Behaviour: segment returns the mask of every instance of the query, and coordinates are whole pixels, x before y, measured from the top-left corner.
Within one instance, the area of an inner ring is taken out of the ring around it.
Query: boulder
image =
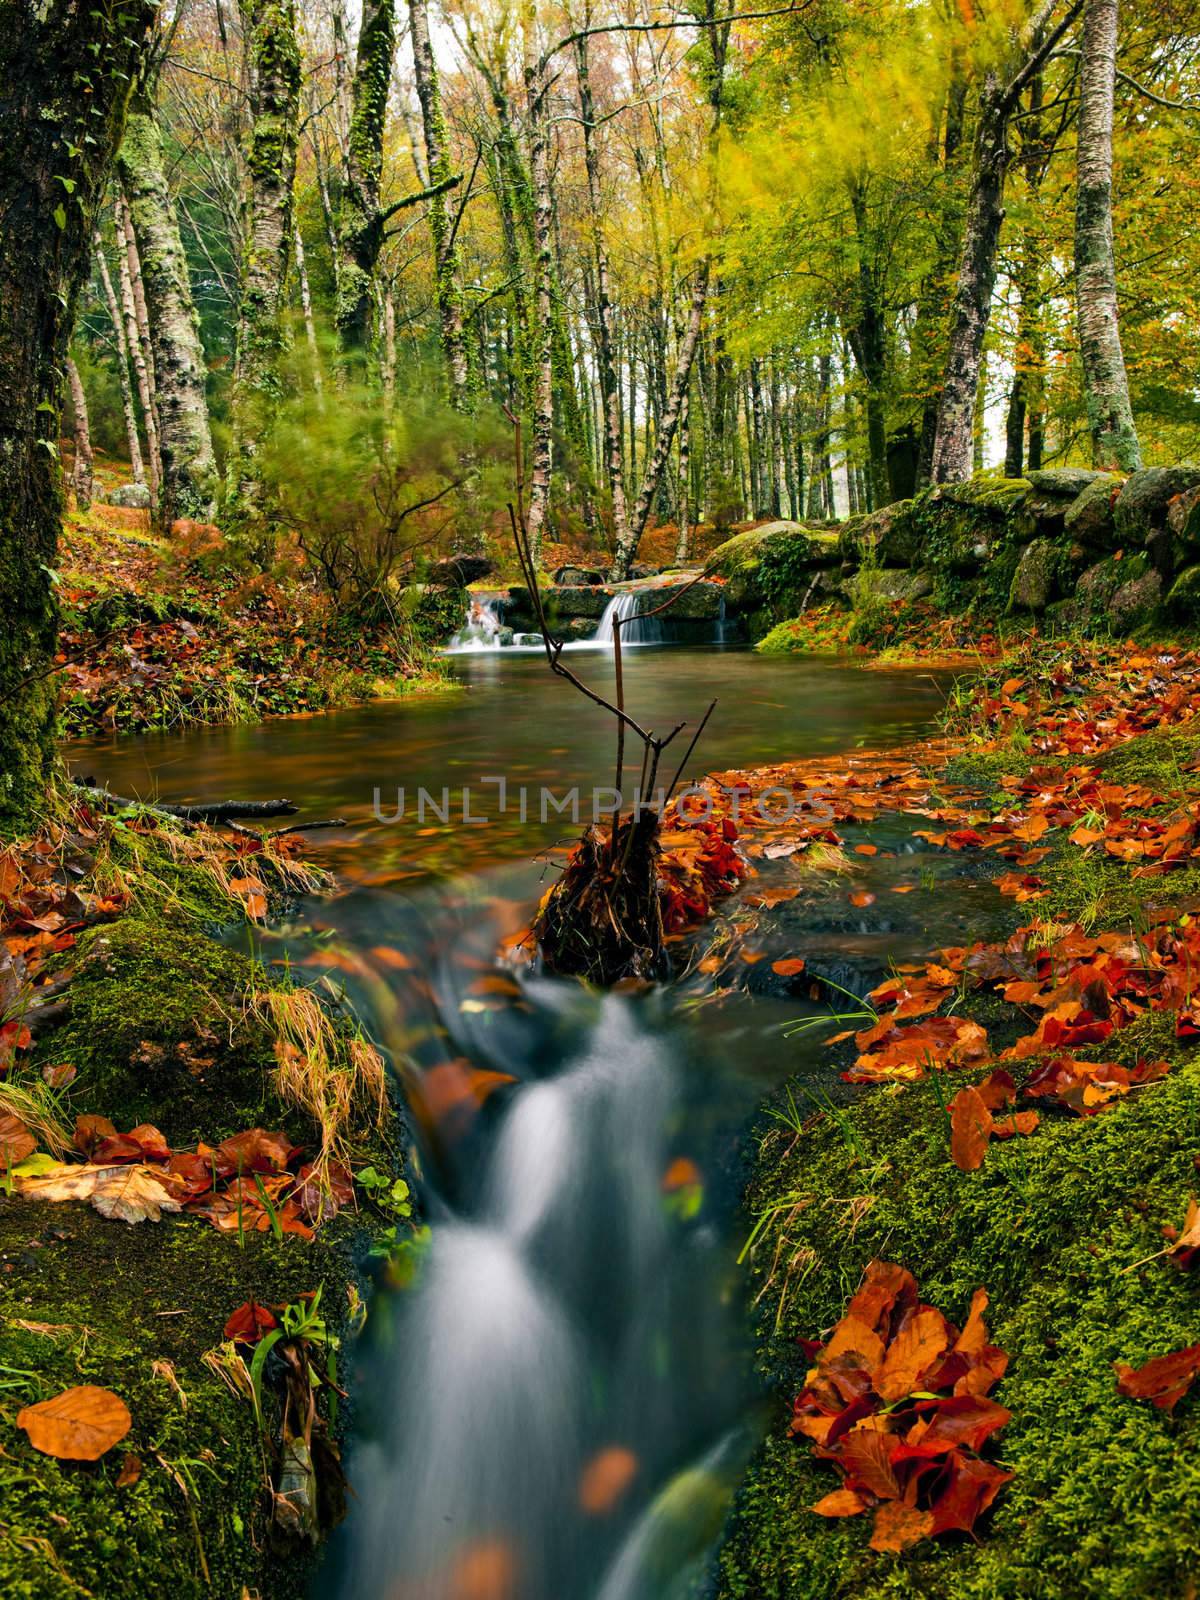
[[[1152,620],[1161,602],[1163,583],[1159,572],[1152,568],[1121,585],[1113,594],[1108,605],[1108,612],[1113,632],[1119,634],[1129,633]]]
[[[1122,584],[1121,564],[1106,560],[1094,564],[1080,576],[1075,590],[1076,613],[1079,621],[1095,620],[1106,614],[1112,597]]]
[[[1085,547],[1098,550],[1114,549],[1116,545],[1114,514],[1114,502],[1121,483],[1120,478],[1112,474],[1089,474],[1091,480],[1068,506],[1064,515],[1064,532],[1074,541]]]
[[[150,491],[145,483],[130,482],[113,488],[104,497],[104,503],[121,508],[145,510],[150,509]]]
[[[873,592],[885,601],[892,602],[910,603],[928,596],[933,590],[933,579],[929,573],[922,571],[895,569],[884,569],[873,576]]]
[[[1058,565],[1058,550],[1053,541],[1044,537],[1035,539],[1024,548],[1012,580],[1009,597],[1009,609],[1040,613],[1044,611],[1053,597],[1056,584]]]
[[[567,639],[576,641],[589,639],[594,636],[596,629],[596,624],[592,619],[583,617],[575,617],[566,621],[562,627],[561,632]]]
[[[462,588],[495,574],[495,564],[486,556],[468,553],[458,553],[444,558],[434,563],[428,574],[428,582],[436,586]]]
[[[556,585],[579,586],[602,585],[605,580],[604,574],[597,569],[568,565],[559,568],[553,575],[553,581]]]
[[[843,554],[856,561],[860,560],[863,552],[873,546],[877,563],[884,568],[904,568],[916,565],[919,559],[921,535],[912,499],[898,502],[856,519],[842,531]]]
[[[724,592],[723,585],[705,580],[692,583],[686,580],[676,584],[657,584],[638,592],[638,614],[656,609],[675,597],[668,610],[661,614],[661,620],[714,620],[721,615]]]
[[[1167,527],[1154,530],[1147,535],[1145,543],[1145,551],[1151,565],[1158,573],[1165,584],[1169,584],[1178,564],[1177,557],[1180,546]]]
[[[552,614],[561,618],[585,617],[599,619],[612,598],[612,592],[602,587],[591,585],[556,585],[546,593],[545,598]],[[529,601],[527,591],[521,591],[522,599]],[[517,598],[518,591],[512,590],[513,598]],[[521,614],[531,614],[523,610]]]
[[[1170,502],[1167,521],[1169,529],[1185,546],[1200,547],[1200,485],[1177,496]]]
[[[1189,467],[1157,467],[1134,473],[1127,480],[1116,501],[1114,518],[1117,541],[1144,543],[1147,534],[1166,527],[1171,501],[1200,485],[1200,469]]]
[[[935,503],[945,503],[982,513],[998,521],[1003,521],[1015,515],[1024,505],[1032,490],[1031,482],[1025,478],[1008,478],[979,474],[964,482],[940,485],[931,492],[930,499]]]
[[[839,534],[831,532],[817,532],[793,522],[779,521],[737,535],[718,547],[709,558],[709,567],[715,576],[726,579],[725,598],[730,611],[752,610],[778,598],[786,611],[787,589],[796,587],[804,572],[839,565],[842,558]]]
[[[1040,495],[1069,500],[1074,499],[1096,481],[1109,475],[1093,470],[1074,467],[1047,468],[1028,471],[1028,481]]]
[[[1172,617],[1183,623],[1194,625],[1200,624],[1200,564],[1188,567],[1178,575],[1167,596],[1166,605]]]

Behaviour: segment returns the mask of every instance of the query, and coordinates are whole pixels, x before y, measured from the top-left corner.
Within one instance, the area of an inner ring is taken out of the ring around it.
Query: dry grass
[[[38,1146],[59,1158],[71,1148],[71,1136],[61,1120],[53,1094],[37,1079],[24,1083],[8,1078],[0,1082],[0,1118],[12,1115],[38,1140]]]
[[[282,1097],[314,1120],[320,1129],[321,1145],[314,1162],[314,1177],[323,1189],[331,1162],[348,1162],[354,1129],[382,1123],[386,1114],[386,1067],[378,1050],[362,1037],[341,1038],[314,994],[308,989],[265,988],[255,992],[251,1000],[251,1012],[275,1036],[276,1084]]]

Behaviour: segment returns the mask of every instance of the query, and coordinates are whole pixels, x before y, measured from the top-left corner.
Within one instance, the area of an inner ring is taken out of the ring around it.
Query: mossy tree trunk
[[[342,350],[350,361],[365,370],[373,342],[376,271],[385,233],[380,200],[383,164],[383,139],[395,41],[395,0],[364,0],[352,87],[350,128],[337,221],[336,290],[336,325]]]
[[[174,206],[166,180],[161,133],[144,83],[135,91],[118,163],[140,259],[153,357],[161,462],[159,521],[168,529],[176,518],[210,521],[215,509],[217,477],[206,395],[206,368],[188,269]]]
[[[132,389],[129,358],[124,321],[118,304],[101,237],[98,229],[93,237],[94,255],[98,266],[105,302],[113,328],[127,440],[133,481],[139,484],[145,483],[145,474]]]
[[[1075,236],[1075,271],[1080,347],[1094,466],[1134,471],[1141,467],[1141,452],[1133,417],[1119,328],[1112,217],[1112,144],[1115,67],[1118,30],[1118,0],[1089,0],[1084,14],[1077,149],[1077,198]]]
[[[293,197],[299,122],[301,64],[292,0],[250,0],[243,12],[251,120],[247,152],[246,244],[242,270],[233,407],[234,443],[228,471],[229,499],[237,516],[256,516],[262,512],[259,474],[255,463],[281,395],[280,359],[287,339],[284,311],[285,284],[293,237]]]
[[[30,826],[42,801],[55,754],[55,694],[51,677],[57,625],[53,580],[62,509],[58,437],[67,346],[103,189],[124,122],[129,84],[143,54],[155,7],[141,0],[91,0],[86,6],[59,0],[33,7],[21,0],[0,0],[0,81],[3,85],[4,136],[0,145],[0,456],[0,832],[11,833]]]

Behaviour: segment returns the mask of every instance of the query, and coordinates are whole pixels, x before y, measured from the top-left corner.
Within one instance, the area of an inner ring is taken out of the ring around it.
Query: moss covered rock
[[[1103,550],[1115,548],[1115,529],[1114,506],[1121,482],[1116,475],[1096,474],[1071,503],[1064,514],[1064,531],[1069,538],[1090,549]]]
[[[1058,547],[1049,538],[1037,538],[1027,545],[1022,552],[1012,581],[1009,598],[1009,609],[1039,613],[1045,610],[1055,592],[1059,561]]]
[[[1141,543],[1152,530],[1166,527],[1170,503],[1178,496],[1200,485],[1200,469],[1183,466],[1150,468],[1133,474],[1126,482],[1115,503],[1115,531],[1119,540],[1134,540]]]
[[[1173,535],[1183,544],[1191,548],[1200,547],[1200,485],[1174,498],[1168,508],[1168,526]]]
[[[777,521],[735,536],[718,547],[709,559],[709,566],[714,575],[726,580],[726,603],[732,611],[752,610],[765,604],[786,606],[787,596],[801,586],[801,576],[818,568],[840,564],[842,557],[838,533],[809,530],[796,523]]]
[[[1194,565],[1187,568],[1177,576],[1167,597],[1167,608],[1172,617],[1180,622],[1193,625],[1200,623],[1200,565]]]
[[[178,914],[164,908],[151,916],[129,915],[112,924],[91,930],[80,939],[65,1021],[38,1038],[37,1058],[47,1062],[71,1062],[78,1072],[71,1098],[75,1111],[103,1114],[130,1127],[145,1120],[159,1126],[172,1143],[190,1144],[258,1124],[286,1125],[306,1139],[311,1131],[297,1124],[272,1089],[272,1040],[245,1012],[245,999],[257,972],[250,960],[218,944]]]

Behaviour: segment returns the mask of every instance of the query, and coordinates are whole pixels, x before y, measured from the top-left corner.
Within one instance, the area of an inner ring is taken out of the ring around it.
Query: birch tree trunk
[[[136,248],[123,197],[118,195],[114,210],[118,249],[118,277],[127,341],[137,385],[147,443],[147,472],[152,522],[157,523],[161,478],[161,461],[148,332],[144,336],[133,286],[134,276],[130,266],[131,259],[136,263]]]
[[[1132,471],[1141,468],[1141,452],[1133,417],[1119,329],[1112,219],[1112,144],[1115,67],[1118,30],[1118,0],[1087,0],[1083,26],[1077,154],[1077,199],[1075,229],[1075,276],[1081,359],[1094,466]]]
[[[689,315],[677,353],[674,379],[653,449],[645,465],[640,492],[630,514],[626,540],[623,544],[618,540],[610,573],[610,581],[620,581],[627,577],[647,522],[660,479],[669,458],[702,329],[707,297],[709,269],[707,261],[698,268]]]
[[[315,392],[320,396],[323,392],[323,381],[320,354],[313,312],[312,300],[302,236],[299,226],[293,223],[293,237],[294,255],[307,345],[312,366],[312,382]]]
[[[71,485],[78,511],[83,512],[91,508],[93,487],[93,456],[86,396],[80,376],[74,360],[68,357],[65,365],[71,398],[73,418],[74,456]]]
[[[434,267],[443,352],[446,364],[450,401],[456,410],[469,410],[468,367],[455,233],[449,214],[446,192],[442,189],[431,196],[429,217],[434,247]],[[430,39],[426,0],[409,0],[409,6],[416,86],[421,109],[429,186],[435,188],[452,177],[448,132],[444,115],[438,74]]]
[[[164,170],[161,134],[143,85],[132,103],[118,162],[140,260],[152,349],[162,471],[158,521],[167,529],[178,517],[210,522],[215,508],[217,478],[205,390],[206,370],[186,258]]]
[[[952,324],[934,445],[931,477],[935,484],[969,479],[973,462],[974,426],[982,360],[996,276],[996,258],[1003,216],[1003,188],[1010,157],[1008,142],[1008,102],[998,74],[989,70],[981,93],[974,174],[967,210],[959,272],[952,313]]]
[[[974,423],[983,355],[996,276],[996,261],[1003,216],[1004,184],[1010,160],[1009,123],[1019,97],[1077,15],[1080,0],[1068,5],[1064,15],[1053,28],[1047,27],[1059,0],[1043,0],[1020,40],[1016,41],[1008,67],[1012,74],[1006,83],[1000,66],[987,70],[981,90],[971,189],[969,194],[942,392],[939,404],[931,476],[936,484],[969,478],[973,457]]]
[[[58,617],[53,585],[62,512],[61,471],[57,456],[63,372],[79,288],[86,277],[90,243],[102,194],[124,121],[129,87],[143,56],[155,8],[142,0],[84,5],[52,0],[35,7],[18,0],[0,0],[0,82],[3,86],[4,135],[0,146],[0,490],[0,835],[29,829],[40,810],[56,756],[56,688],[52,677]]]
[[[97,230],[93,236],[93,252],[98,268],[106,305],[113,328],[119,379],[133,482],[140,484],[145,483],[145,469],[142,456],[130,374],[129,355],[124,322],[117,300],[110,272],[104,253],[100,235]]]
[[[553,267],[552,204],[549,173],[549,137],[546,100],[548,90],[544,63],[537,53],[534,13],[531,5],[523,27],[524,75],[528,118],[533,220],[534,266],[534,301],[531,334],[532,383],[531,388],[532,431],[530,461],[530,502],[528,510],[528,531],[530,552],[536,569],[548,521],[552,468],[553,398],[553,322],[552,279]]]
[[[251,121],[247,153],[246,244],[242,267],[235,380],[232,399],[233,440],[228,469],[229,497],[235,514],[254,517],[262,512],[261,484],[256,462],[282,395],[280,361],[288,339],[284,318],[285,284],[293,236],[293,196],[299,124],[301,65],[292,0],[246,0],[243,13]]]
[[[364,0],[351,94],[352,108],[341,195],[337,210],[336,293],[335,320],[342,351],[365,376],[371,351],[376,269],[383,242],[384,225],[380,204],[383,158],[383,138],[395,40],[395,0]]]
[[[690,507],[691,482],[690,469],[691,435],[690,404],[689,391],[685,391],[681,405],[679,423],[679,474],[677,534],[675,561],[681,565],[689,561],[691,540]]]

